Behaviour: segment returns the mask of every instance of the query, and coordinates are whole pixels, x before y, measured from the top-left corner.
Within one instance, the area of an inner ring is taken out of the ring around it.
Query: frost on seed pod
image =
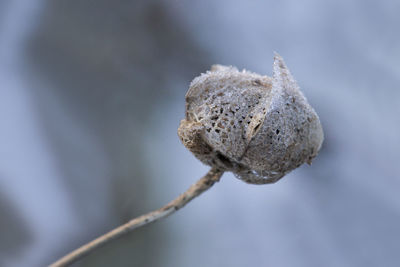
[[[239,178],[246,182],[255,184],[274,183],[287,173],[306,162],[310,164],[313,158],[317,155],[323,140],[323,131],[317,114],[309,104],[280,56],[275,53],[273,68],[273,77],[264,76],[244,70],[240,71],[233,67],[214,65],[210,71],[195,78],[192,82],[186,96],[186,114],[179,127],[178,134],[184,145],[200,160],[207,165],[216,166],[226,171],[231,171]]]

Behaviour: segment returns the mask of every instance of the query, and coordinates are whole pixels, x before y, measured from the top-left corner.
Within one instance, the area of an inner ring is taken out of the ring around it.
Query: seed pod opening
[[[244,70],[240,71],[234,67],[230,67],[219,65],[212,66],[211,70],[193,80],[186,95],[186,103],[185,118],[181,121],[178,131],[178,135],[185,146],[200,160],[207,165],[216,166],[227,171],[231,171],[239,178],[248,183],[260,184],[276,182],[287,173],[306,162],[310,163],[317,154],[323,141],[323,131],[317,114],[309,104],[280,56],[276,54],[274,58],[273,77],[264,76]]]

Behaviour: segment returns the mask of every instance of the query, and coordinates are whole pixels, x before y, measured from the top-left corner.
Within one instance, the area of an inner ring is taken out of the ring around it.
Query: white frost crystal
[[[231,171],[239,178],[248,183],[259,184],[276,182],[287,173],[306,162],[310,163],[317,154],[323,141],[323,131],[317,114],[309,104],[280,56],[275,54],[272,78],[247,71],[239,71],[234,67],[215,65],[208,72],[197,77],[193,80],[186,95],[186,117],[181,121],[178,131],[178,135],[185,146],[199,159],[204,163],[211,166],[216,166],[226,171]]]

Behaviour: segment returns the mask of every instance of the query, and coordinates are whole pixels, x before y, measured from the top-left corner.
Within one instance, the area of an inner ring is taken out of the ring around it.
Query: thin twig
[[[133,219],[127,223],[118,227],[111,231],[99,237],[77,249],[68,254],[57,261],[50,265],[50,267],[56,267],[67,266],[75,262],[98,248],[111,241],[122,236],[135,229],[170,215],[184,206],[193,199],[211,187],[214,183],[219,181],[223,173],[224,172],[214,167],[209,170],[207,174],[200,179],[194,184],[189,187],[188,190],[166,205],[159,209]]]

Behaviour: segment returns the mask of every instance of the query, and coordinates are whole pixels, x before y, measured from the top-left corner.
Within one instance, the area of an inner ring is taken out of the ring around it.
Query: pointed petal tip
[[[291,74],[285,62],[281,56],[277,53],[275,51],[274,56],[273,69],[273,73],[272,78],[276,88],[280,88],[284,85],[289,87],[293,89],[294,90],[299,90],[297,83]]]
[[[274,54],[273,71],[273,77],[278,77],[283,72],[288,72],[287,67],[282,57],[275,51],[274,50]]]
[[[275,51],[274,52],[274,65],[279,66],[281,68],[286,68],[286,65],[282,57]]]

